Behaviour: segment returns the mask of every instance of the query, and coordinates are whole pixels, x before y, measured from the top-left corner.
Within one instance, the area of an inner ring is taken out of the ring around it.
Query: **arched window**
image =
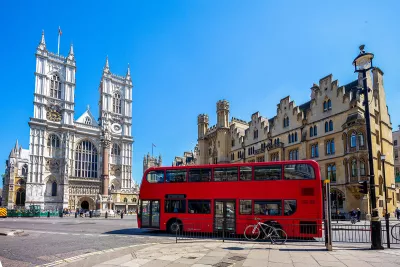
[[[21,172],[22,176],[26,177],[28,173],[28,166],[26,163],[24,166],[23,164],[22,171]]]
[[[113,97],[113,112],[116,113],[120,114],[122,113],[121,110],[122,102],[121,95],[119,93],[115,93]]]
[[[114,156],[120,156],[121,152],[120,150],[120,146],[118,144],[114,143],[112,147],[111,155]]]
[[[134,203],[138,202],[137,201],[136,198],[133,198],[132,201]]]
[[[279,144],[280,143],[280,139],[278,137],[277,139],[277,143]]]
[[[362,160],[364,159],[360,160],[360,176],[366,176],[366,165],[364,160]]]
[[[355,148],[356,146],[357,139],[356,137],[356,133],[353,132],[351,135],[350,142],[350,146],[351,148]]]
[[[111,187],[112,190],[116,189],[115,188],[114,184],[112,184]]]
[[[24,190],[20,188],[21,189],[18,189],[16,196],[16,204],[17,206],[21,206],[25,205],[25,190]]]
[[[314,134],[313,127],[310,127],[310,137],[313,137]]]
[[[314,125],[314,136],[317,136],[317,127],[318,126]]]
[[[92,124],[91,121],[90,117],[86,116],[84,122],[85,124],[90,125]]]
[[[353,159],[351,163],[351,173],[352,177],[357,177],[357,163],[356,159]]]
[[[50,134],[48,137],[47,143],[48,153],[49,151],[49,156],[56,157],[58,152],[60,148],[60,141],[59,137],[55,134]]]
[[[57,196],[57,184],[55,180],[52,184],[51,195],[52,196]]]
[[[324,101],[323,106],[323,111],[326,111],[327,109],[327,103],[328,102]]]
[[[50,97],[57,98],[57,99],[61,99],[61,84],[59,76],[56,74],[55,74],[51,77],[50,86]]]
[[[329,131],[333,131],[333,122],[331,119],[329,122]]]
[[[97,178],[98,153],[96,148],[90,141],[84,140],[79,143],[76,148],[75,159],[75,177],[92,178]]]
[[[332,182],[336,182],[336,168],[335,164],[329,164],[327,170],[327,174],[328,180],[330,180]]]
[[[325,122],[325,132],[328,132],[329,131],[329,127],[328,122]]]
[[[359,147],[364,147],[364,137],[363,133],[359,133],[358,136]]]
[[[332,109],[332,104],[330,98],[327,103],[327,106],[328,110]]]
[[[295,135],[295,139],[294,137],[295,140],[293,141],[297,142],[298,140],[298,136],[296,131],[294,135]]]
[[[288,134],[288,143],[291,143],[291,134]]]
[[[128,200],[125,196],[124,201],[126,204],[128,201]]]

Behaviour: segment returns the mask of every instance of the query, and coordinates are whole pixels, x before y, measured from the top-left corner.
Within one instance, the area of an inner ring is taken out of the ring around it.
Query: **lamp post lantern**
[[[386,231],[387,247],[390,248],[390,244],[389,227],[389,214],[387,204],[387,188],[386,184],[385,165],[385,155],[381,155],[382,167],[383,177],[384,189],[385,207],[385,221]]]
[[[376,207],[376,196],[375,187],[374,170],[372,148],[370,116],[368,94],[370,90],[367,86],[367,80],[366,73],[372,69],[373,69],[372,60],[374,56],[372,53],[366,53],[364,50],[364,45],[359,46],[360,52],[358,56],[354,59],[353,64],[355,68],[355,72],[362,73],[363,87],[361,91],[364,96],[364,105],[366,126],[369,164],[370,192],[370,200],[372,212],[371,217],[371,249],[383,249],[381,242],[381,224],[379,220],[379,216],[378,211]]]

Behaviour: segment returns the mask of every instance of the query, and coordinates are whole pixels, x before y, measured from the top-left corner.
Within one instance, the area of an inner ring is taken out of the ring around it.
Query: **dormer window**
[[[84,123],[88,125],[91,125],[91,121],[90,117],[86,116],[88,117],[85,117]]]
[[[289,126],[289,118],[287,117],[285,117],[283,121],[283,126],[284,128]]]
[[[57,98],[57,99],[61,99],[61,84],[59,76],[56,74],[55,74],[51,77],[50,86],[50,97]]]
[[[328,99],[324,101],[323,106],[323,111],[327,111],[332,109],[332,104],[330,99]]]
[[[253,135],[253,139],[258,139],[258,130],[254,130]]]

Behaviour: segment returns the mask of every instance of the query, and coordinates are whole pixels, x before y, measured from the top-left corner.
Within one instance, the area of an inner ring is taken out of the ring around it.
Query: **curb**
[[[63,259],[49,263],[48,263],[41,265],[37,265],[34,267],[50,267],[59,265],[64,264],[69,264],[78,261],[83,260],[92,256],[106,254],[106,253],[115,252],[136,247],[153,245],[162,244],[162,242],[157,242],[155,243],[146,243],[133,245],[122,247],[115,248],[97,251],[89,253],[83,254],[68,258]]]

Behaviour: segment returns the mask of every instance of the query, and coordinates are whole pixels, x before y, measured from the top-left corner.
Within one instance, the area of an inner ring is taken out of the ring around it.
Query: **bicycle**
[[[350,220],[352,224],[356,224],[357,220],[357,217],[355,216],[351,216]]]
[[[263,239],[267,239],[268,238],[270,239],[272,243],[280,245],[285,243],[287,239],[287,235],[285,231],[283,229],[277,228],[265,223],[260,223],[261,219],[260,218],[256,218],[254,219],[258,221],[256,225],[249,225],[245,228],[244,233],[244,235],[247,240],[253,241],[257,240],[260,236],[262,230],[263,234]]]

